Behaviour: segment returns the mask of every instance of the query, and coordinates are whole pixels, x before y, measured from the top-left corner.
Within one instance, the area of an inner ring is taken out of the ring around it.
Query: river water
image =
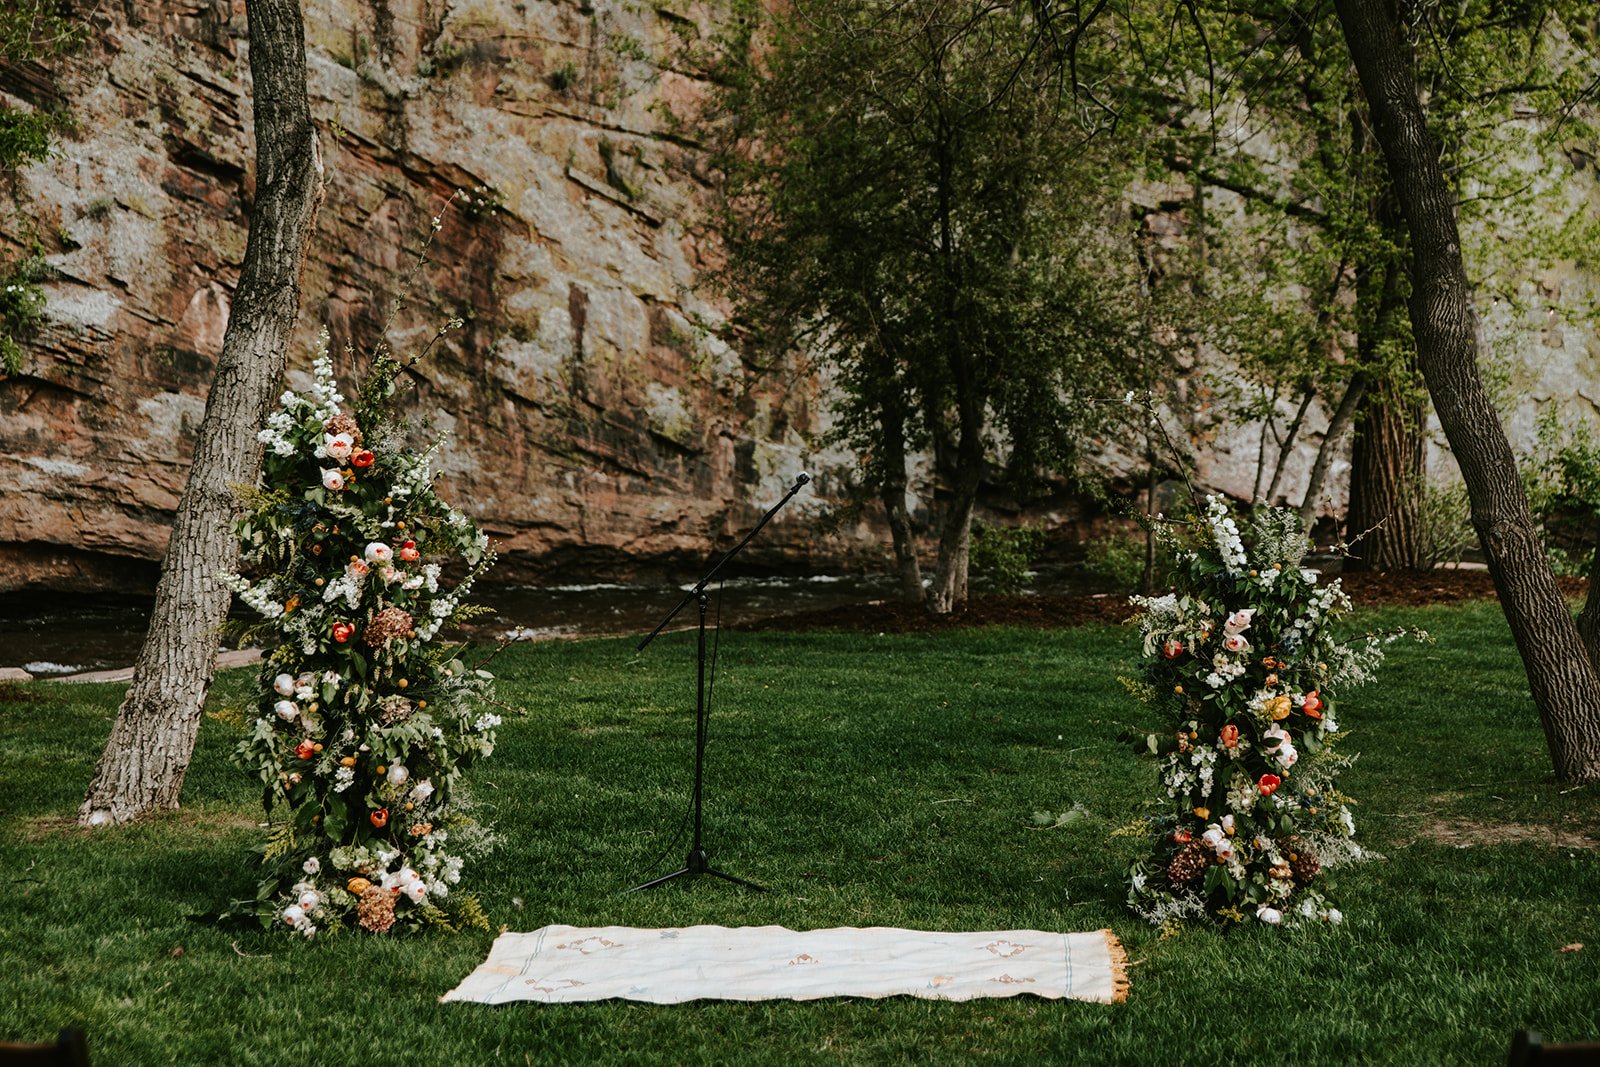
[[[0,667],[21,667],[40,677],[129,666],[133,663],[147,625],[152,602],[142,599],[109,599],[52,595],[0,598]],[[658,583],[633,585],[607,584],[546,586],[480,586],[472,599],[492,609],[492,613],[473,620],[473,631],[489,637],[518,629],[529,638],[648,633],[683,597],[690,587]],[[893,597],[895,587],[889,576],[838,576],[731,578],[722,586],[722,623],[730,624],[800,611]],[[674,628],[694,623],[692,604],[674,620]]]

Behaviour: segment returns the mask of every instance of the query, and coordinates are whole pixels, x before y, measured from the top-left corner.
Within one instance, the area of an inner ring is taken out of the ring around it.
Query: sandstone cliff
[[[698,227],[699,153],[663,116],[702,92],[695,75],[653,63],[710,16],[689,4],[402,0],[312,0],[305,6],[313,112],[322,124],[329,186],[307,275],[291,381],[302,380],[319,327],[362,352],[374,342],[433,218],[458,191],[421,277],[389,333],[400,351],[423,343],[449,317],[466,320],[427,363],[415,408],[450,437],[441,456],[450,491],[504,544],[503,578],[622,572],[651,561],[691,562],[753,520],[809,464],[829,462],[811,446],[821,418],[814,382],[797,371],[754,369],[708,331],[722,311],[696,284],[707,245]],[[24,375],[0,383],[0,590],[69,586],[148,590],[178,498],[243,252],[255,175],[243,4],[182,1],[100,6],[89,46],[65,61],[0,74],[0,91],[33,107],[68,103],[80,126],[49,162],[24,173],[19,195],[59,276],[47,286],[49,319]],[[837,566],[877,545],[863,530],[818,534],[819,497],[804,493],[752,551],[751,560]]]

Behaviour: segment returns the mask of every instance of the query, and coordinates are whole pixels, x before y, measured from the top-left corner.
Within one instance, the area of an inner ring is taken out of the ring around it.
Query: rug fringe
[[[1128,958],[1126,950],[1116,935],[1109,928],[1100,931],[1105,938],[1107,950],[1111,963],[1113,986],[1112,1003],[1124,1003],[1128,998],[1130,986],[1128,974]]]

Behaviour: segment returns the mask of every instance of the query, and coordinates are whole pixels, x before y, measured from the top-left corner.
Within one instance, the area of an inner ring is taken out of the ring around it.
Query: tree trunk
[[[1477,324],[1462,256],[1453,198],[1440,168],[1437,148],[1428,131],[1412,66],[1386,0],[1334,0],[1409,230],[1414,285],[1410,307],[1419,365],[1470,495],[1473,520],[1539,712],[1557,777],[1569,781],[1600,781],[1600,680],[1559,591],[1531,516],[1512,451],[1479,377]]]
[[[1426,462],[1425,422],[1427,406],[1417,387],[1414,349],[1407,349],[1404,369],[1385,365],[1383,351],[1399,331],[1397,319],[1403,313],[1403,263],[1397,259],[1357,265],[1356,286],[1359,364],[1370,382],[1357,413],[1357,435],[1352,449],[1346,529],[1349,542],[1361,541],[1345,564],[1347,570],[1375,572],[1422,568],[1423,537],[1420,501]],[[1386,182],[1371,206],[1373,224],[1391,236],[1394,247],[1404,247],[1404,234],[1390,183]],[[1357,119],[1356,152],[1374,151],[1366,123]]]
[[[299,304],[300,273],[322,189],[320,153],[307,102],[303,22],[297,0],[249,0],[247,7],[256,137],[257,189],[243,264],[221,353],[161,573],[153,616],[126,696],[79,813],[79,821],[92,825],[126,822],[148,811],[177,808],[231,595],[224,579],[236,566],[237,548],[230,526],[236,507],[235,485],[254,485],[259,474],[262,446],[255,437],[276,397]]]
[[[1325,432],[1309,474],[1306,492],[1300,508],[1301,527],[1309,532],[1314,524],[1328,472],[1368,385],[1366,376],[1358,370],[1353,374]]]
[[[935,614],[947,614],[958,609],[967,599],[972,516],[983,474],[984,458],[982,403],[973,396],[976,390],[968,386],[960,400],[960,438],[956,447],[955,490],[943,517],[935,574],[928,598],[928,609]]]
[[[923,604],[926,598],[914,534],[906,499],[907,488],[905,442],[902,422],[890,424],[891,415],[885,414],[883,422],[884,463],[880,495],[890,530],[902,595],[908,603]]]
[[[1347,540],[1361,539],[1344,565],[1350,571],[1380,571],[1420,569],[1423,543],[1419,494],[1425,473],[1426,449],[1420,426],[1426,410],[1407,384],[1386,376],[1365,392],[1358,432],[1352,450],[1347,530]]]
[[[1588,588],[1585,603],[1577,618],[1576,625],[1590,662],[1600,676],[1600,539],[1597,539],[1591,555],[1591,561],[1588,574]]]

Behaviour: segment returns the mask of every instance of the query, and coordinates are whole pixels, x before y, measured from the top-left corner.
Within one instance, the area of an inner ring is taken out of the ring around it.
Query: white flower
[[[342,433],[335,435],[324,435],[323,451],[330,457],[341,460],[348,459],[354,451],[354,443],[351,434]]]
[[[391,561],[394,552],[390,546],[382,542],[372,542],[366,546],[364,554],[367,563],[381,563]]]
[[[1298,753],[1291,741],[1285,739],[1273,753],[1279,765],[1285,770],[1292,768],[1298,760]]]
[[[1255,609],[1242,609],[1230,615],[1224,624],[1224,629],[1227,634],[1237,634],[1250,627]]]
[[[298,904],[294,904],[285,908],[282,913],[282,919],[288,924],[293,927],[297,927],[306,920],[306,916],[303,907]]]
[[[1269,925],[1279,925],[1282,921],[1282,915],[1280,911],[1267,905],[1261,905],[1256,914],[1259,921]]]
[[[274,709],[277,715],[284,721],[292,721],[299,714],[299,708],[293,701],[287,700],[280,700],[274,705]]]
[[[1221,828],[1227,834],[1232,835],[1235,830],[1235,817],[1231,814],[1223,816],[1221,820]]]
[[[278,695],[285,697],[293,696],[296,688],[296,680],[290,675],[286,673],[280,673],[274,680],[273,688]]]
[[[424,803],[433,795],[435,788],[430,780],[424,780],[419,782],[414,786],[412,791],[417,803]]]
[[[320,858],[313,856],[306,860],[302,866],[303,871],[308,875],[316,875],[320,870]]]
[[[1218,850],[1227,843],[1226,835],[1220,826],[1213,824],[1201,835],[1201,842],[1214,850]]]
[[[1233,653],[1248,653],[1251,647],[1249,641],[1239,633],[1228,633],[1223,640],[1224,648]]]
[[[1338,815],[1338,820],[1346,835],[1353,837],[1355,832],[1355,826],[1353,817],[1348,808],[1341,808]]]
[[[320,906],[322,899],[319,893],[313,889],[307,889],[299,895],[299,905],[306,913],[310,913]]]
[[[395,763],[390,766],[386,774],[386,779],[389,785],[396,787],[402,786],[409,778],[409,770],[403,764]]]
[[[345,479],[338,469],[322,469],[321,474],[322,484],[326,489],[337,491],[345,488]]]
[[[1343,919],[1342,913],[1337,908],[1329,908],[1323,914],[1323,919],[1329,923],[1335,925],[1342,923]]]

